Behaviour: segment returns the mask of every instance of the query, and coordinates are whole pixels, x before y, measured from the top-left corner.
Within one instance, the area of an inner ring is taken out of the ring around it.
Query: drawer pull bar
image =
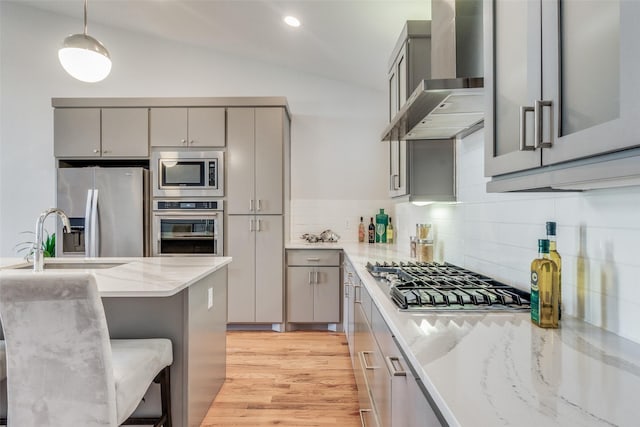
[[[385,359],[388,368],[393,376],[406,376],[406,371],[402,369],[402,366],[398,357],[392,356],[386,356]],[[396,365],[401,368],[399,370],[396,366]]]
[[[374,352],[368,351],[361,351],[360,354],[362,366],[363,366],[365,370],[374,370],[379,368],[375,366],[369,366],[367,359],[365,355],[367,354],[371,354]]]
[[[320,258],[316,257],[309,257],[308,256],[307,261],[313,262],[317,262],[320,261]]]
[[[367,427],[367,423],[365,421],[365,413],[369,414],[373,411],[370,409],[360,409],[359,412],[361,423],[362,427]]]

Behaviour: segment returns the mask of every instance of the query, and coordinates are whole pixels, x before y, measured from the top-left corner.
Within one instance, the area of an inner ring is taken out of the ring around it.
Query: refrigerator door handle
[[[99,257],[99,237],[100,229],[99,231],[98,208],[98,197],[99,193],[98,189],[94,189],[93,194],[91,210],[91,246],[92,250],[91,257]]]
[[[93,189],[87,190],[87,194],[85,212],[85,222],[84,226],[85,240],[85,257],[91,257],[91,247],[92,243],[91,238],[92,228],[91,217],[92,209]]]

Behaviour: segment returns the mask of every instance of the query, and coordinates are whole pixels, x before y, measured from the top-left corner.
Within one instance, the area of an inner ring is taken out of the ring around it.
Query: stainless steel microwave
[[[220,151],[153,151],[151,159],[151,168],[153,180],[153,197],[224,197],[224,152]]]

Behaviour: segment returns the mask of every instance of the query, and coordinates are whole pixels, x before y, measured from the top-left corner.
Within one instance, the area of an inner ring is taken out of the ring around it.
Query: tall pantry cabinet
[[[228,235],[225,254],[234,258],[229,267],[228,323],[284,324],[284,243],[288,238],[289,205],[290,195],[289,189],[290,121],[285,108],[281,107],[242,108],[227,109],[227,200],[226,204]]]

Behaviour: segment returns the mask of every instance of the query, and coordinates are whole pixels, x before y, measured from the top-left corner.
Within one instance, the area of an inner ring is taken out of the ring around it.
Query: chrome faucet
[[[63,232],[68,234],[71,230],[71,226],[67,215],[61,210],[57,208],[51,208],[42,212],[38,218],[36,224],[36,236],[33,249],[34,253],[34,261],[33,272],[42,272],[44,268],[44,255],[43,250],[44,220],[51,214],[57,214],[61,219],[63,223]]]

